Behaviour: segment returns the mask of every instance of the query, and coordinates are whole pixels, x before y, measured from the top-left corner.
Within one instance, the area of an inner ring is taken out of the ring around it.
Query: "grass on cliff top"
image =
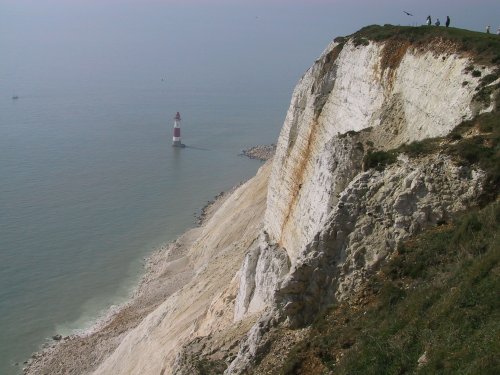
[[[427,45],[437,39],[446,39],[458,46],[460,52],[471,53],[474,59],[477,63],[488,64],[496,64],[500,63],[500,36],[450,27],[423,26],[413,27],[409,26],[377,25],[370,25],[349,36],[363,44],[363,40],[381,41],[390,40],[404,40],[417,45]]]
[[[481,210],[470,212],[459,217],[452,223],[442,225],[421,234],[401,247],[396,255],[383,266],[381,272],[371,278],[363,290],[351,303],[334,306],[313,324],[309,337],[295,346],[289,354],[284,367],[278,370],[282,374],[412,374],[500,374],[500,301],[498,297],[500,289],[500,203],[490,203]]]

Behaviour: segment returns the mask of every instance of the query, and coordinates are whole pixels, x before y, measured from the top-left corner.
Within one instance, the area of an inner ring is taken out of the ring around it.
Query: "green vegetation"
[[[483,198],[481,204],[485,204],[496,199],[500,190],[500,111],[482,114],[472,121],[468,121],[463,123],[452,132],[449,137],[453,139],[459,135],[461,139],[445,146],[443,150],[450,155],[456,157],[461,164],[477,164],[487,174]],[[469,129],[477,130],[478,134],[467,138],[463,138],[461,134],[465,133]]]
[[[345,44],[346,40],[346,38],[341,36],[339,37],[334,38],[334,42],[341,44]]]
[[[399,154],[403,153],[411,157],[419,157],[438,152],[443,152],[455,158],[459,164],[466,165],[476,164],[486,173],[486,182],[481,204],[483,205],[496,199],[500,190],[500,110],[500,95],[497,95],[496,110],[490,113],[485,113],[472,120],[462,122],[446,137],[431,138],[403,145],[396,149],[385,151],[377,151],[369,150],[364,158],[364,171],[373,168],[380,171],[396,161]],[[471,132],[475,135],[466,135]]]
[[[484,76],[481,80],[481,86],[484,86],[489,84],[493,82],[499,78],[498,70],[497,72]]]
[[[475,94],[473,99],[477,102],[481,103],[484,107],[488,107],[491,103],[491,95],[494,90],[500,89],[500,84],[490,85],[493,82],[497,80],[500,76],[500,68],[497,68],[494,73],[484,76],[480,81],[479,85],[476,89],[478,92]],[[497,110],[500,109],[498,105],[497,106]]]
[[[198,360],[194,362],[194,366],[198,372],[196,374],[203,375],[209,375],[222,374],[226,370],[227,364],[222,360],[211,360],[204,358]]]
[[[407,41],[417,46],[423,46],[428,45],[439,39],[444,39],[448,40],[458,47],[459,52],[467,52],[472,54],[476,63],[481,64],[495,64],[500,62],[500,39],[496,35],[477,32],[455,28],[449,28],[430,26],[411,27],[387,25],[382,26],[378,25],[372,25],[363,28],[351,36],[358,40],[366,39],[374,41],[383,41],[388,40],[403,41]]]
[[[361,293],[349,303],[334,306],[313,324],[309,337],[295,346],[289,354],[284,367],[278,371],[282,374],[332,373],[337,374],[408,374],[412,373],[427,374],[500,374],[500,324],[500,301],[498,294],[500,287],[500,243],[499,239],[500,219],[500,203],[491,203],[481,210],[470,212],[459,217],[454,222],[433,228],[401,246],[397,254],[383,266],[381,271],[369,280]]]
[[[417,142],[413,142],[409,144],[405,144],[398,148],[397,151],[399,153],[404,153],[412,157],[417,157],[429,154],[436,151],[440,146],[440,138],[429,138],[431,139],[426,139]]]
[[[353,40],[353,42],[356,47],[361,45],[364,46],[368,45],[369,44],[369,40],[366,38],[362,37],[358,37],[356,36]]]
[[[364,158],[363,163],[363,169],[366,170],[373,168],[379,171],[384,170],[387,165],[394,163],[397,159],[397,154],[393,151],[385,152],[387,151],[368,151]]]

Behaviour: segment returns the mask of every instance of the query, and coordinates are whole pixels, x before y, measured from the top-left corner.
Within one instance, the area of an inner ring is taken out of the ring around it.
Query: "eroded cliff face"
[[[259,253],[248,254],[242,273],[236,307],[235,319],[245,318],[244,311],[255,313],[260,305],[262,313],[227,370],[227,374],[248,372],[269,345],[268,332],[276,326],[299,327],[309,324],[323,307],[352,295],[367,276],[376,272],[381,262],[392,254],[400,243],[428,226],[447,221],[456,213],[477,204],[486,175],[476,168],[460,167],[450,157],[438,154],[412,159],[400,155],[398,162],[383,171],[363,170],[363,158],[368,150],[389,150],[410,142],[446,135],[460,123],[493,108],[477,102],[475,96],[480,79],[469,74],[472,59],[459,55],[452,46],[440,39],[422,48],[403,41],[371,42],[356,45],[353,39],[340,43],[332,43],[300,81],[295,90],[278,143],[269,184],[264,229],[268,242],[261,245]],[[280,265],[266,269],[265,276],[260,274],[259,263]],[[252,290],[256,299],[268,304],[255,304],[247,290]],[[494,69],[483,65],[481,75],[489,74]],[[257,281],[264,278],[275,283]]]
[[[446,134],[463,120],[473,117],[474,108],[471,104],[479,78],[465,77],[464,71],[471,61],[449,52],[435,53],[432,45],[423,51],[404,44],[384,43],[371,43],[366,46],[355,46],[351,40],[344,44],[332,43],[296,87],[279,140],[270,181],[265,219],[265,227],[271,239],[286,249],[291,261],[295,262],[304,246],[309,243],[322,226],[337,200],[337,195],[360,170],[360,152],[356,153],[355,145],[340,141],[339,136],[348,132],[372,128],[379,148],[393,148],[405,143]],[[465,80],[470,81],[469,85],[462,85]]]

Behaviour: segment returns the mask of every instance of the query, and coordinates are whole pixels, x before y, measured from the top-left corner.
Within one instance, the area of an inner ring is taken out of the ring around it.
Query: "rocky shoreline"
[[[205,204],[195,216],[197,220],[197,226],[188,230],[173,242],[164,244],[157,249],[148,257],[144,258],[145,272],[133,293],[130,300],[119,306],[111,306],[89,329],[78,331],[70,335],[64,336],[56,333],[41,346],[39,351],[32,354],[30,358],[22,363],[16,363],[15,366],[23,366],[22,373],[27,375],[44,373],[57,374],[67,374],[69,369],[75,370],[79,373],[90,373],[108,356],[113,352],[127,333],[134,328],[150,313],[162,303],[171,295],[179,290],[193,278],[193,270],[187,259],[186,254],[191,245],[198,239],[203,230],[206,223],[217,211],[221,206],[244,182],[240,182],[227,191],[221,192]],[[268,146],[257,146],[244,150],[245,156],[254,159],[265,160],[274,154],[275,145]]]
[[[202,226],[206,221],[210,217],[211,217],[216,210],[225,199],[227,197],[233,193],[237,188],[241,186],[244,182],[240,182],[227,191],[223,191],[216,195],[213,199],[209,201],[201,208],[199,213],[195,213],[196,222],[198,226]]]
[[[276,144],[269,145],[260,145],[251,147],[247,149],[242,150],[240,155],[248,157],[248,158],[262,161],[266,161],[270,159],[274,156],[276,149]]]
[[[192,278],[192,270],[185,259],[185,255],[188,249],[199,236],[204,225],[217,210],[234,191],[244,183],[240,182],[228,191],[220,192],[200,210],[200,214],[196,215],[198,226],[188,230],[173,242],[162,245],[145,259],[145,272],[131,297],[129,301],[119,306],[111,306],[102,317],[98,319],[89,329],[76,332],[64,337],[57,332],[41,346],[39,351],[32,354],[30,358],[21,363],[15,363],[14,366],[25,366],[21,369],[23,374],[38,374],[42,373],[59,374],[66,374],[69,369],[77,369],[77,373],[85,373],[90,372],[98,366],[100,362],[116,348],[125,334],[135,327],[152,311],[163,302],[166,298],[180,289]]]
[[[118,346],[120,339],[127,332],[137,326],[144,317],[162,302],[164,298],[182,287],[189,276],[189,272],[180,272],[170,277],[164,272],[168,265],[176,259],[184,246],[183,240],[179,239],[173,243],[163,246],[146,259],[146,271],[130,300],[122,305],[110,307],[106,314],[95,322],[93,326],[87,330],[79,332],[60,338],[59,334],[54,335],[51,342],[46,342],[39,351],[32,354],[31,358],[24,362],[23,374],[39,374],[43,373],[58,374],[66,374],[68,369],[77,369],[77,373],[89,373],[108,355]]]

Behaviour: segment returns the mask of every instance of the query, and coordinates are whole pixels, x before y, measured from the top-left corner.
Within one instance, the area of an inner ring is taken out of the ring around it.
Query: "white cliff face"
[[[382,101],[376,94],[382,90],[371,86],[377,83],[373,68],[377,65],[380,47],[357,49],[353,47],[342,47],[334,42],[317,62],[305,75],[296,87],[278,143],[268,195],[268,206],[265,219],[265,226],[271,238],[285,248],[293,263],[297,256],[297,250],[303,247],[320,227],[329,210],[329,202],[332,196],[338,189],[335,185],[335,176],[345,172],[344,168],[335,174],[336,165],[347,166],[351,156],[349,152],[344,153],[342,145],[336,145],[331,142],[338,133],[350,130],[360,130],[370,125],[369,121],[374,103]],[[328,116],[324,116],[321,112],[325,100],[330,102]],[[327,146],[339,146],[332,151]],[[350,105],[350,101],[357,101],[357,105]],[[362,91],[365,95],[360,97]]]
[[[288,258],[285,251],[275,245],[270,245],[267,235],[264,233],[262,237],[255,247],[250,250],[245,259],[241,268],[239,278],[239,289],[235,304],[234,320],[238,321],[244,318],[247,314],[251,314],[261,311],[273,302],[273,292],[280,281],[289,271],[289,266]]]
[[[466,119],[470,119],[473,115],[473,109],[471,105],[472,98],[475,93],[474,89],[478,83],[478,79],[471,76],[464,76],[464,70],[470,63],[469,59],[461,58],[454,54],[441,54],[437,55],[429,51],[424,53],[406,53],[397,71],[392,92],[394,94],[400,94],[406,126],[401,137],[401,142],[409,142],[447,134],[457,125]],[[463,82],[467,80],[471,83],[464,86]]]
[[[449,53],[434,53],[431,46],[424,52],[405,45],[389,45],[370,42],[367,46],[355,46],[351,41],[342,46],[336,43],[331,44],[316,63],[304,76],[296,87],[278,143],[270,181],[265,219],[265,230],[269,233],[270,239],[285,248],[293,265],[301,252],[323,225],[337,199],[337,195],[351,178],[360,171],[361,164],[354,154],[353,145],[339,144],[338,136],[348,132],[371,128],[373,132],[381,132],[376,142],[380,148],[394,148],[404,143],[446,134],[462,121],[473,116],[472,98],[479,79],[466,74],[465,69],[472,62],[467,58]]]

